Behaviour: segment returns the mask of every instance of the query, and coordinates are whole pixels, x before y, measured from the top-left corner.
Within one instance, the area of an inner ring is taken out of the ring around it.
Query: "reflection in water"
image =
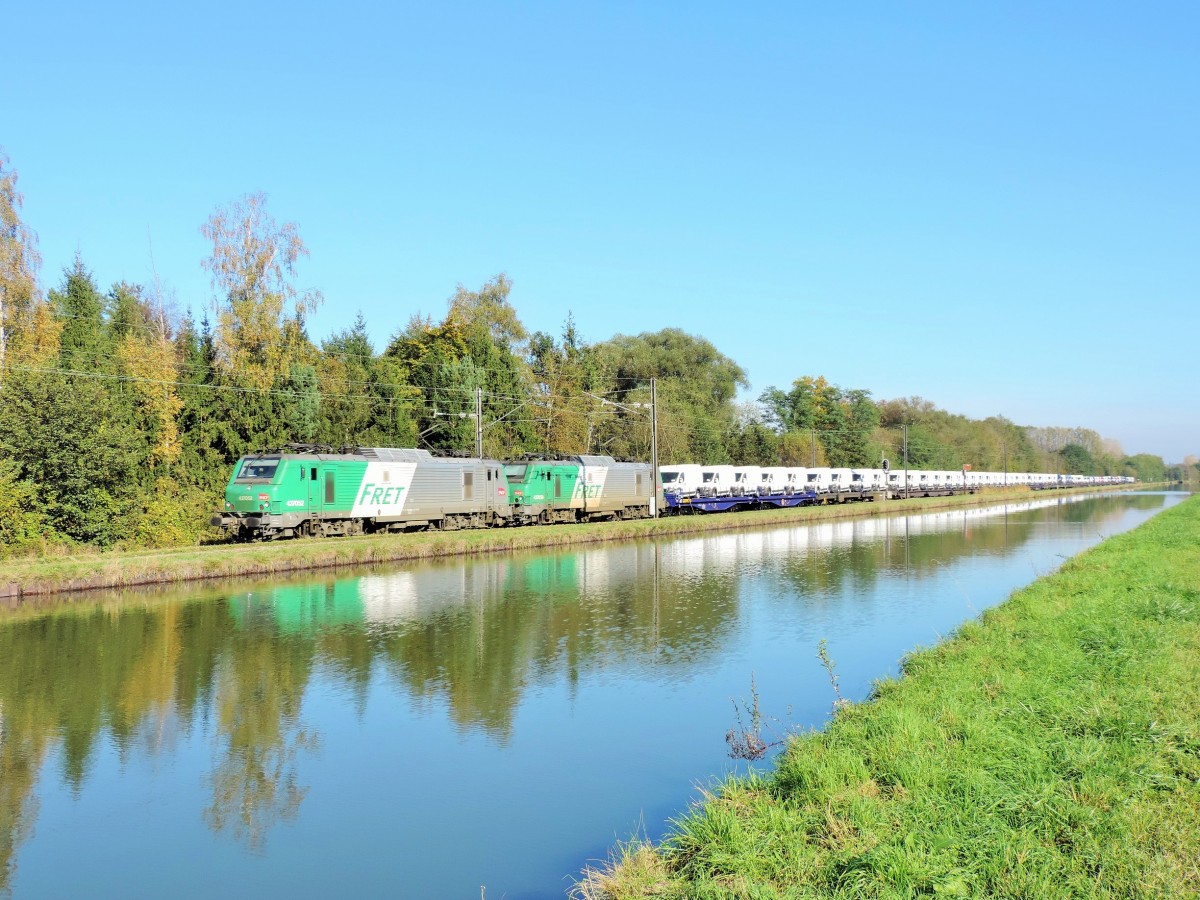
[[[310,637],[292,635],[288,640],[276,640],[271,632],[247,626],[231,632],[213,676],[218,750],[211,778],[212,803],[204,812],[205,820],[215,832],[229,828],[235,837],[259,851],[273,823],[295,819],[305,792],[297,783],[296,758],[299,751],[316,749],[317,738],[303,728],[300,719],[300,705],[312,669],[315,648]],[[286,595],[277,606],[285,624],[295,624],[290,618],[294,605]]]
[[[1099,533],[1129,509],[1153,510],[1164,504],[1162,495],[1123,495],[1095,498],[1052,498],[998,507],[706,535],[661,543],[630,543],[545,555],[496,556],[331,580],[163,600],[128,594],[118,604],[10,612],[0,622],[0,892],[12,876],[16,849],[33,834],[39,773],[52,756],[60,762],[62,779],[79,795],[100,742],[108,741],[124,764],[136,755],[169,757],[192,732],[207,735],[214,755],[204,781],[210,804],[199,814],[214,833],[227,833],[247,848],[260,852],[274,824],[297,819],[308,790],[301,770],[322,742],[302,711],[316,672],[364,711],[373,680],[391,685],[421,709],[445,709],[460,735],[481,735],[501,749],[514,741],[514,717],[524,693],[561,682],[572,698],[584,675],[679,684],[720,659],[738,626],[744,580],[754,575],[788,603],[829,605],[864,592],[886,573],[924,579],[961,556],[1005,555],[1049,523],[1078,523]]]
[[[731,573],[699,572],[689,579],[656,581],[653,576],[658,547],[651,544],[627,544],[578,553],[489,559],[465,567],[457,565],[364,577],[358,581],[366,620],[385,667],[414,697],[442,699],[461,728],[481,727],[502,745],[510,738],[513,712],[525,687],[561,671],[572,684],[584,669],[636,670],[662,655],[683,667],[716,651],[721,635],[736,613],[736,583]]]

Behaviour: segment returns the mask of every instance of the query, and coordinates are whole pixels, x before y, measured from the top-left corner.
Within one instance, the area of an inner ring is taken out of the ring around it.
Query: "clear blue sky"
[[[331,4],[242,2],[65,4],[15,3],[5,13],[5,79],[0,101],[0,144],[19,173],[26,221],[40,236],[44,286],[55,286],[78,250],[104,289],[117,279],[151,282],[153,269],[197,313],[211,300],[199,227],[217,206],[262,190],[276,219],[295,222],[311,252],[298,281],[327,295],[309,330],[317,341],[364,314],[378,348],[418,310],[440,316],[457,282],[474,288],[503,270],[515,281],[511,299],[529,329],[558,332],[570,309],[587,341],[675,326],[705,337],[749,371],[753,395],[810,373],[885,398],[918,394],[956,413],[1006,416],[1023,425],[1081,425],[1172,462],[1200,450],[1200,367],[1194,343],[1200,330],[1200,4],[1185,2],[756,4],[537,3]]]

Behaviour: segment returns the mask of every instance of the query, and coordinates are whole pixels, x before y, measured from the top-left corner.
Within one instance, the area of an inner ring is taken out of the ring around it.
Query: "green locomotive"
[[[561,458],[520,460],[505,463],[505,472],[513,498],[513,517],[516,522],[549,524],[611,519],[641,518],[651,516],[651,465],[644,463],[617,462],[609,456],[581,455]]]

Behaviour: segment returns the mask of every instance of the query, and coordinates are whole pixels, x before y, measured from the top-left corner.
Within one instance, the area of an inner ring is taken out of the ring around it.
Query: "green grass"
[[[23,596],[252,575],[271,575],[304,570],[624,540],[715,530],[729,530],[839,518],[890,515],[1049,496],[1020,487],[950,497],[884,501],[728,514],[677,516],[655,520],[548,527],[540,526],[443,533],[425,533],[347,538],[293,540],[247,545],[225,544],[157,550],[100,552],[94,550],[35,557],[0,560],[0,598],[6,594],[8,585],[16,585]],[[1069,493],[1105,490],[1085,487]]]
[[[1200,896],[1200,498],[1194,498],[1066,563],[1059,572],[1029,586],[940,645],[907,658],[902,678],[878,684],[872,700],[843,709],[824,731],[795,737],[769,773],[729,780],[691,809],[658,848],[637,841],[618,847],[609,866],[587,872],[575,891],[582,898],[1029,898],[1179,898]]]

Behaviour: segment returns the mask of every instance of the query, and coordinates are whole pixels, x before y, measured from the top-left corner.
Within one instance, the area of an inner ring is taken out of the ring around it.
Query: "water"
[[[1043,499],[1022,505],[707,535],[538,555],[503,556],[282,582],[244,582],[171,594],[134,593],[0,612],[0,892],[19,897],[439,897],[523,900],[563,896],[581,868],[636,832],[656,839],[706,784],[746,765],[730,760],[724,738],[755,681],[773,736],[827,722],[835,694],[815,652],[825,638],[846,697],[862,699],[875,679],[895,675],[904,653],[938,639],[1066,558],[1182,499],[1177,493]]]

